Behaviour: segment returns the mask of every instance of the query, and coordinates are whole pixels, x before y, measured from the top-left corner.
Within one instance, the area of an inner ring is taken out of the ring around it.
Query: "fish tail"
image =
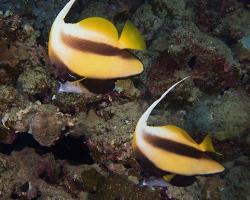
[[[147,121],[152,111],[165,96],[175,87],[182,82],[188,78],[190,77],[188,76],[186,77],[172,85],[168,90],[163,93],[161,97],[154,102],[152,104],[144,113],[141,117],[138,122],[138,126],[145,126],[147,125]]]
[[[211,152],[215,153],[219,155],[223,155],[217,152],[216,151],[213,145],[211,136],[208,134],[199,145],[202,151],[207,152]]]
[[[146,45],[144,39],[137,28],[128,20],[127,20],[123,29],[121,35],[119,39],[120,48],[134,49],[139,50],[144,50],[146,49]]]

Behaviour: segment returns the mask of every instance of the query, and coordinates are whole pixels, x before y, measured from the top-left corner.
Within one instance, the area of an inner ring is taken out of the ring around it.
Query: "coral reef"
[[[48,33],[54,18],[68,0],[52,0],[48,3],[43,0],[30,1],[1,0],[0,6],[0,113],[2,124],[0,124],[0,199],[73,199],[194,199],[249,199],[249,179],[250,125],[250,58],[249,48],[250,24],[249,3],[245,1],[227,0],[217,1],[201,0],[153,0],[149,1],[137,0],[120,0],[77,1],[66,19],[69,23],[90,16],[101,16],[113,21],[120,32],[127,18],[133,22],[146,39],[147,51],[141,52],[132,52],[144,63],[144,72],[139,76],[109,81],[107,90],[103,90],[104,82],[95,84],[94,80],[84,80],[85,87],[95,89],[88,93],[79,94],[58,92],[59,84],[55,70],[48,61],[47,50]],[[224,155],[213,157],[227,167],[223,174],[209,177],[197,176],[194,183],[186,187],[178,187],[169,185],[165,188],[152,188],[140,185],[143,178],[139,167],[132,154],[131,141],[136,124],[141,115],[150,103],[161,95],[169,86],[185,76],[192,76],[177,88],[153,111],[148,123],[152,125],[172,124],[184,128],[198,142],[208,133],[212,135],[216,149]]]
[[[250,57],[250,36],[244,36],[246,37],[242,37],[236,45],[234,51],[236,55],[240,62],[241,60],[241,62],[248,61],[249,63]]]
[[[40,196],[45,196],[46,199],[53,198],[60,195],[61,199],[73,199],[70,195],[64,191],[63,187],[58,187],[47,183],[57,181],[58,177],[60,173],[60,167],[58,164],[56,165],[53,164],[54,160],[53,156],[49,155],[41,157],[34,152],[34,150],[24,149],[23,151],[12,153],[11,157],[5,156],[1,154],[1,189],[1,199],[11,199],[16,198],[27,199],[31,200]]]
[[[155,191],[153,191],[149,189],[144,189],[135,185],[134,183],[129,181],[125,176],[113,175],[112,175],[105,179],[100,185],[96,194],[90,196],[90,199],[125,199],[132,200],[143,199],[147,200],[152,199],[157,199],[155,200],[161,199],[159,194]]]
[[[26,93],[31,96],[34,95],[41,95],[47,93],[49,93],[49,90],[55,90],[55,83],[52,78],[52,81],[49,75],[44,69],[40,67],[36,67],[35,69],[33,66],[30,70],[30,68],[25,69],[20,75],[18,78],[17,83],[17,87],[24,93]]]
[[[74,126],[74,119],[69,115],[63,114],[58,112],[58,108],[52,105],[41,104],[37,103],[38,104],[32,104],[25,108],[26,109],[21,110],[15,107],[13,107],[10,111],[5,113],[2,120],[5,126],[16,132],[28,132],[33,135],[34,139],[38,141],[42,145],[49,146],[54,145],[55,141],[59,139],[61,134],[65,129]]]
[[[88,104],[92,104],[98,102],[100,102],[103,98],[103,96],[101,95],[86,95],[70,93],[57,93],[53,95],[52,100],[53,105],[54,105],[60,108],[60,112],[61,111],[64,113],[68,113],[73,114],[85,111],[87,110],[87,106]]]
[[[92,151],[93,155],[99,162],[108,165],[112,161],[118,161],[125,162],[131,155],[130,143],[134,129],[138,119],[142,113],[142,109],[140,104],[136,102],[129,102],[122,104],[116,104],[115,102],[113,106],[107,107],[102,108],[96,112],[94,110],[90,110],[87,115],[83,113],[77,118],[78,123],[76,127],[75,131],[85,136],[89,147]]]
[[[131,80],[127,79],[129,80],[118,80],[116,81],[114,90],[118,92],[123,94],[126,97],[132,99],[138,98],[141,95],[139,90],[136,88],[135,88],[134,84]]]
[[[248,134],[250,117],[249,110],[250,100],[246,93],[242,91],[227,91],[221,98],[209,96],[211,97],[202,98],[194,104],[194,106],[187,112],[186,121],[186,125],[187,129],[194,133],[197,132],[204,132],[213,134],[213,138],[214,137],[219,140],[223,140],[237,138],[241,138]]]
[[[197,27],[193,24],[189,24],[180,26],[173,30],[169,37],[165,51],[152,67],[152,71],[149,76],[149,80],[150,87],[152,84],[154,88],[158,88],[158,82],[161,89],[162,80],[163,81],[175,76],[174,73],[180,73],[178,70],[186,71],[186,68],[191,68],[190,72],[193,76],[194,84],[201,90],[206,92],[217,93],[222,91],[226,88],[234,86],[239,78],[239,73],[236,67],[237,66],[233,58],[231,50],[221,41],[211,37],[199,31]],[[169,71],[166,73],[161,73],[164,71]],[[161,71],[157,71],[159,67]],[[154,94],[154,90],[150,92]]]
[[[250,194],[248,189],[250,185],[249,180],[250,175],[248,170],[250,162],[249,161],[249,157],[243,156],[235,160],[227,163],[226,162],[226,166],[230,167],[230,171],[225,175],[225,179],[227,183],[224,189],[221,193],[221,199],[226,199],[230,198],[235,199],[248,199]]]
[[[217,26],[213,31],[214,35],[218,36],[223,40],[230,44],[237,42],[240,39],[245,36],[250,34],[249,29],[249,17],[250,17],[248,9],[242,4],[240,4],[236,3],[231,11],[226,13],[225,17],[220,20]]]

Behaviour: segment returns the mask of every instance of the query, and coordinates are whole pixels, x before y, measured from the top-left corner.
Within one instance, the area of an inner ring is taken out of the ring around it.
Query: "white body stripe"
[[[167,129],[162,127],[158,127],[146,126],[144,129],[144,133],[150,134],[157,137],[164,139],[166,139],[177,142],[181,143],[194,148],[200,150],[199,145],[194,140],[190,141],[189,138],[185,137],[185,135],[181,134],[179,134],[175,132],[170,129],[170,130]]]

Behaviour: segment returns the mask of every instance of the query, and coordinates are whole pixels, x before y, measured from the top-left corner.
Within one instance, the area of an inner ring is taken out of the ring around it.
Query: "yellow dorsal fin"
[[[53,21],[53,26],[54,24],[56,25],[61,22],[64,22],[64,19],[75,2],[77,0],[69,0],[69,1],[59,13],[56,18],[54,22]]]
[[[177,136],[185,138],[185,139],[194,144],[196,143],[186,131],[176,126],[172,125],[167,125],[163,126],[165,129],[173,131]]]
[[[223,155],[215,151],[214,147],[212,143],[212,139],[210,135],[208,134],[199,145],[202,151],[211,152],[215,153],[219,155]]]
[[[137,127],[146,127],[147,125],[147,121],[150,115],[153,110],[164,97],[175,87],[183,81],[187,79],[188,78],[190,77],[188,76],[186,77],[174,84],[164,92],[160,98],[154,101],[142,115],[137,124]]]
[[[146,49],[146,45],[144,40],[139,31],[129,20],[127,20],[124,27],[120,37],[119,40],[120,49],[121,48],[133,49],[140,50],[144,50]]]
[[[116,28],[113,23],[112,24],[109,20],[99,17],[90,17],[85,19],[84,19],[77,23],[80,25],[80,26],[86,28],[86,29],[101,33],[106,36],[115,40],[118,41],[118,32]]]

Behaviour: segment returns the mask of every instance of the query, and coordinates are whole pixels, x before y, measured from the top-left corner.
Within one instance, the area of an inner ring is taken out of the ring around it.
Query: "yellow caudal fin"
[[[101,33],[106,36],[114,40],[118,41],[118,32],[116,28],[113,23],[106,19],[99,17],[91,17],[84,19],[77,23],[80,25],[80,26],[86,29],[96,32]]]
[[[120,37],[119,40],[119,42],[120,48],[125,49],[125,48],[129,49],[144,50],[146,49],[146,45],[144,39],[141,35],[138,29],[128,20],[127,20],[124,27]]]
[[[215,151],[214,147],[212,143],[212,139],[210,135],[207,135],[200,144],[201,145],[199,145],[202,151],[211,152],[215,153],[219,155],[223,155]]]

